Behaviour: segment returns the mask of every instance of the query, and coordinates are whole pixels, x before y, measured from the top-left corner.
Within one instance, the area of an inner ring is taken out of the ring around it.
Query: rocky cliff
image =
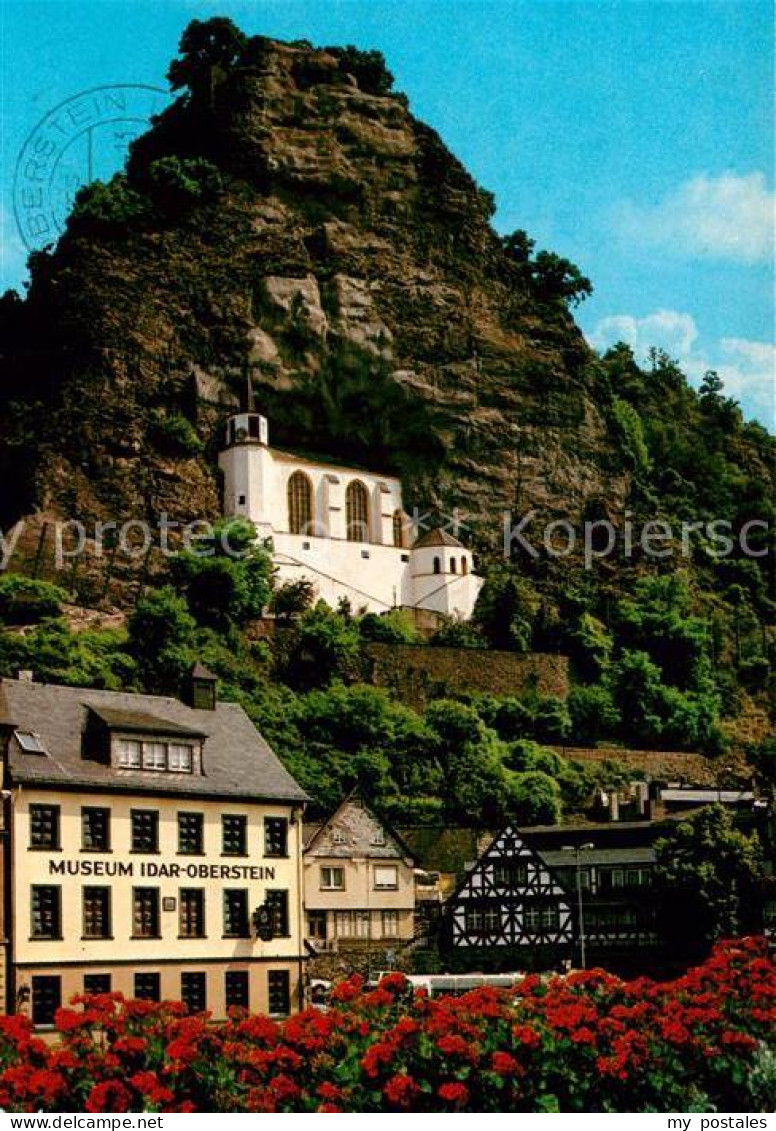
[[[573,519],[591,505],[610,510],[622,504],[628,489],[627,464],[608,422],[609,401],[584,340],[563,302],[540,302],[516,273],[490,223],[492,202],[430,128],[413,117],[403,96],[383,92],[349,65],[346,53],[253,40],[237,65],[211,69],[205,89],[187,91],[134,146],[126,176],[82,194],[57,248],[34,258],[31,292],[23,304],[6,299],[1,468],[5,483],[2,525],[33,509],[86,518],[154,515],[163,509],[178,519],[215,516],[220,508],[215,461],[221,424],[249,370],[276,444],[402,473],[409,505],[459,510],[471,520],[479,546],[499,544],[501,511],[535,507]]]

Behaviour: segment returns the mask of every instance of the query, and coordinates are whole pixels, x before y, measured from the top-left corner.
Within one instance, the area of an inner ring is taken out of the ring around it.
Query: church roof
[[[423,535],[415,541],[412,548],[414,549],[438,546],[444,546],[456,548],[465,549],[462,543],[456,538],[445,531],[440,529],[435,529]]]
[[[320,457],[301,452],[293,452],[286,449],[271,447],[273,457],[296,463],[303,468],[306,464],[314,466],[327,468],[334,472],[346,472],[358,475],[366,475],[398,483],[399,479],[395,474],[386,472],[382,470],[338,461],[333,458]]]

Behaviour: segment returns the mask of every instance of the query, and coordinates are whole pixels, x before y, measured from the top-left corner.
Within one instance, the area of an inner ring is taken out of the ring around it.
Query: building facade
[[[381,954],[380,965],[384,964],[386,951],[396,952],[414,939],[416,897],[415,862],[408,848],[359,798],[351,797],[343,802],[329,820],[320,826],[310,828],[304,856],[306,937],[312,951],[319,954],[327,951],[343,955],[350,951],[363,952],[371,948],[376,960]]]
[[[664,956],[664,943],[658,930],[657,897],[654,884],[655,841],[675,832],[676,820],[588,823],[577,826],[539,826],[503,832],[477,861],[458,890],[451,896],[446,910],[443,946],[457,968],[532,969],[581,965],[583,935],[586,965],[598,965],[625,973],[659,965]]]
[[[238,705],[216,701],[213,679],[203,671],[192,685],[192,706],[170,698],[45,685],[21,680],[0,680],[0,733],[4,778],[3,899],[5,936],[5,1010],[28,1012],[37,1026],[51,1025],[56,1008],[77,993],[119,991],[130,997],[182,1000],[193,1010],[208,1009],[218,1018],[232,1005],[281,1016],[300,1006],[303,981],[302,908],[302,813],[306,797]]]
[[[281,583],[305,578],[314,584],[318,597],[335,607],[344,597],[355,607],[379,613],[398,607],[422,609],[462,619],[469,618],[483,580],[474,573],[472,553],[447,532],[431,531],[413,541],[411,525],[404,511],[400,481],[395,477],[303,458],[269,447],[268,420],[253,410],[251,392],[245,411],[230,417],[219,461],[224,477],[224,514],[250,519],[260,536],[272,542],[274,563]]]
[[[568,893],[553,871],[516,828],[509,827],[494,838],[448,902],[444,924],[443,946],[453,969],[499,970],[548,968],[570,957],[574,938],[573,905]]]

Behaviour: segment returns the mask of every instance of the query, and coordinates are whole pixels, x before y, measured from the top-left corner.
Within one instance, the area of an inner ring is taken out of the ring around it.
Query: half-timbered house
[[[572,955],[574,935],[572,899],[552,870],[517,829],[509,827],[496,836],[449,900],[444,923],[443,944],[452,969],[472,968],[493,970],[543,968],[560,964]]]

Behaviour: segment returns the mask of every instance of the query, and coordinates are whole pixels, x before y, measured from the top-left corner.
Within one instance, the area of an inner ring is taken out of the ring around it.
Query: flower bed
[[[776,1104],[776,971],[762,940],[748,939],[720,944],[706,962],[673,982],[659,983],[643,978],[628,983],[599,970],[543,979],[531,974],[513,992],[482,988],[458,998],[435,999],[411,992],[402,974],[388,975],[375,990],[365,991],[356,977],[336,986],[329,1011],[308,1010],[279,1024],[260,1016],[237,1016],[215,1025],[205,1015],[185,1016],[180,1004],[128,1001],[116,994],[85,997],[57,1013],[58,1042],[41,1042],[24,1017],[0,1017],[0,1107],[12,1111],[402,1111],[770,1111]]]

